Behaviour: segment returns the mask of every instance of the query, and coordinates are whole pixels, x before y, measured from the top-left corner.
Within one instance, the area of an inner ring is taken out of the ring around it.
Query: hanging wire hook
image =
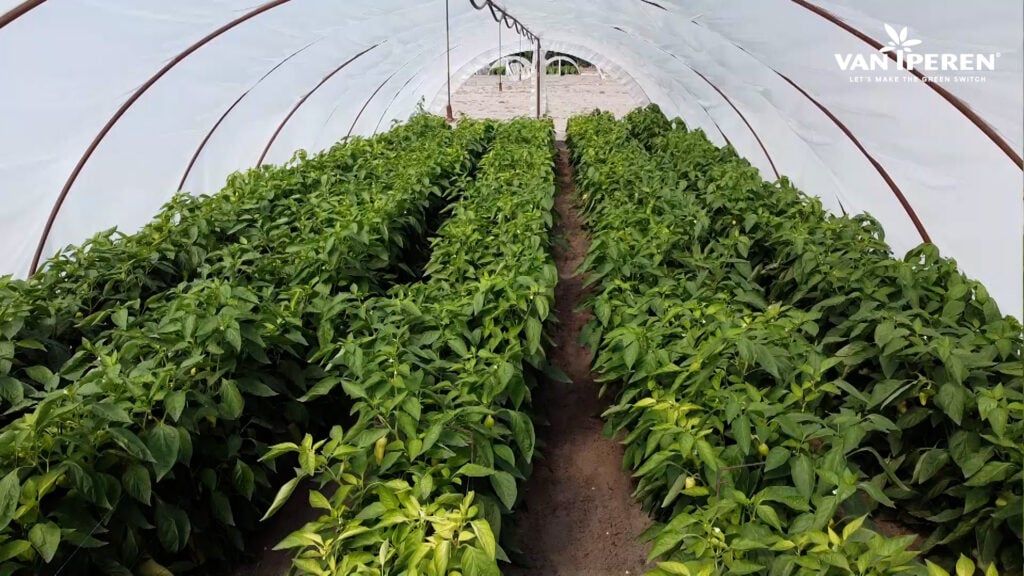
[[[509,14],[505,9],[497,5],[491,0],[469,0],[471,5],[477,10],[489,9],[494,20],[500,24],[503,23],[508,29],[513,29],[521,36],[525,37],[531,42],[536,42],[539,38],[514,17]]]

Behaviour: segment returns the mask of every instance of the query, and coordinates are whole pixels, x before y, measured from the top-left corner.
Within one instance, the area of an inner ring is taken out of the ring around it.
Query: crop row
[[[11,408],[0,438],[0,560],[3,574],[42,573],[59,565],[68,573],[130,574],[130,568],[157,559],[177,571],[218,560],[244,548],[244,536],[257,525],[260,511],[270,503],[282,473],[258,462],[269,443],[331,427],[346,399],[316,400],[316,391],[333,377],[314,361],[358,311],[360,303],[411,276],[398,266],[409,245],[424,241],[425,227],[444,197],[459,190],[487,145],[488,128],[470,121],[451,131],[439,118],[421,116],[381,137],[350,142],[285,167],[269,167],[234,176],[221,194],[197,199],[177,198],[139,234],[120,239],[101,234],[85,248],[60,256],[30,282],[3,281],[0,314],[8,341],[0,341],[0,379]]]
[[[311,478],[316,489],[309,493],[309,505],[323,509],[323,516],[288,537],[279,547],[295,550],[294,571],[303,574],[381,574],[498,576],[497,561],[509,559],[501,546],[502,515],[510,512],[518,500],[518,484],[530,474],[536,439],[528,410],[534,377],[545,365],[541,330],[551,308],[557,275],[550,256],[548,239],[554,194],[552,125],[548,122],[516,120],[496,126],[492,146],[480,163],[478,175],[438,232],[424,282],[394,287],[387,296],[368,300],[320,359],[324,370],[337,376],[331,387],[341,387],[354,400],[352,425],[335,427],[327,438],[274,445],[265,459],[297,458],[296,477],[283,487],[270,513],[282,505],[304,479]]]
[[[784,179],[770,184],[731,150],[715,148],[700,131],[690,131],[653,108],[634,112],[621,123],[602,113],[573,119],[567,129],[593,242],[583,267],[595,289],[590,304],[596,316],[585,332],[603,381],[619,386],[616,402],[606,413],[609,432],[628,430],[626,464],[638,479],[636,496],[664,522],[652,528],[653,556],[664,559],[655,574],[893,574],[948,570],[1020,573],[1022,524],[1021,477],[1024,441],[1020,323],[1003,316],[981,285],[966,278],[930,244],[894,260],[879,225],[868,216],[834,217]]]

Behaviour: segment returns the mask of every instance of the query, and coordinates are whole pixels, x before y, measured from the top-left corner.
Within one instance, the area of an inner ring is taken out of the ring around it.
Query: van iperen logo
[[[899,30],[888,24],[883,25],[890,40],[878,52],[866,54],[834,54],[836,62],[841,70],[849,72],[873,72],[895,70],[921,71],[928,82],[986,82],[986,77],[978,72],[994,71],[1001,53],[939,53],[915,52],[913,48],[922,44],[921,39],[911,38],[908,27],[904,26]],[[912,74],[901,75],[850,75],[850,82],[919,82],[923,80]]]

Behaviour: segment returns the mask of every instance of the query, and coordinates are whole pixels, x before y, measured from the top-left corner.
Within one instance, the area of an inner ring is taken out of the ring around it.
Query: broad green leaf
[[[536,440],[533,423],[528,416],[520,412],[513,411],[509,411],[510,427],[516,442],[523,454],[523,456],[527,463],[532,461]]]
[[[274,515],[288,500],[294,491],[302,477],[296,477],[285,483],[278,491],[271,505],[260,521],[264,521]]]
[[[968,479],[965,483],[966,486],[982,486],[1005,480],[1014,472],[1015,468],[1013,464],[1005,462],[988,462],[975,474]]]
[[[946,382],[940,387],[935,399],[936,403],[950,419],[959,426],[962,420],[964,410],[970,393],[960,384],[951,382]]]
[[[498,568],[496,560],[485,552],[475,547],[464,547],[461,560],[461,564],[464,576],[500,576],[500,572]]]
[[[493,473],[490,478],[491,484],[500,500],[507,508],[511,510],[515,504],[517,495],[517,490],[515,478],[511,474],[502,471],[498,471]]]
[[[216,491],[211,494],[210,506],[214,517],[223,524],[229,526],[235,526],[232,509],[229,499],[222,492]]]
[[[158,540],[167,552],[176,552],[184,548],[187,544],[191,528],[190,522],[186,513],[178,507],[158,501],[156,507],[155,518]]]
[[[488,467],[473,463],[469,463],[462,466],[455,474],[471,477],[485,477],[490,476],[495,473],[493,468]]]
[[[0,530],[8,526],[18,506],[21,488],[21,484],[19,478],[17,469],[8,472],[0,482]]]
[[[151,498],[151,482],[149,472],[147,468],[138,464],[130,464],[125,470],[121,477],[121,481],[125,491],[127,494],[143,504],[149,505]]]
[[[129,454],[142,461],[149,462],[155,462],[155,457],[145,443],[133,432],[125,428],[109,428],[108,432],[115,443],[125,450]]]
[[[111,422],[129,424],[133,422],[125,410],[112,403],[105,402],[103,403],[96,403],[89,406],[90,410],[99,417]]]
[[[145,433],[146,444],[154,462],[155,479],[159,482],[172,468],[177,460],[180,447],[180,440],[178,432],[174,427],[160,422]]]
[[[248,499],[251,499],[255,486],[254,474],[252,470],[246,463],[241,460],[236,460],[234,466],[232,474],[232,483],[236,490]]]
[[[54,522],[47,522],[33,525],[29,532],[28,539],[45,563],[49,563],[55,555],[61,540],[61,529]]]
[[[0,562],[5,562],[17,556],[19,556],[27,552],[32,549],[32,544],[26,540],[13,540],[0,545]]]
[[[942,469],[949,460],[949,456],[946,450],[940,449],[931,449],[924,453],[918,461],[913,474],[913,481],[917,483],[923,483],[930,479]]]
[[[230,380],[225,380],[221,382],[220,393],[220,412],[222,417],[228,420],[236,420],[241,417],[244,407],[244,400],[239,391],[236,384]]]
[[[178,421],[186,405],[187,396],[185,391],[174,391],[167,394],[164,399],[164,408],[167,415],[176,422]]]
[[[791,474],[793,479],[794,485],[803,499],[809,499],[813,493],[815,482],[813,465],[809,457],[802,453],[791,460]]]
[[[478,543],[485,553],[491,558],[496,558],[496,544],[495,537],[487,521],[483,520],[473,520],[471,524],[473,531],[477,538]]]
[[[773,470],[783,465],[788,462],[791,454],[789,450],[779,446],[772,447],[766,459],[764,470],[766,472]]]

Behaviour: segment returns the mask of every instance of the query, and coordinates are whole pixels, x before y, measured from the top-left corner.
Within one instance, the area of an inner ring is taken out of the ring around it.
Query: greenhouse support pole
[[[536,118],[541,119],[541,101],[542,79],[543,73],[541,59],[542,61],[541,45],[540,40],[538,37],[536,44],[534,59],[536,79]]]
[[[502,40],[501,36],[502,30],[502,24],[499,20],[498,25],[498,65],[499,72],[498,77],[499,83],[498,81],[499,92],[503,92],[502,77],[505,71],[501,66],[502,62]],[[507,67],[507,60],[505,64]]]
[[[445,0],[445,23],[446,45],[447,93],[446,120],[450,123],[454,122],[451,94],[451,67],[450,54],[451,50],[450,41],[450,23],[449,0]]]

